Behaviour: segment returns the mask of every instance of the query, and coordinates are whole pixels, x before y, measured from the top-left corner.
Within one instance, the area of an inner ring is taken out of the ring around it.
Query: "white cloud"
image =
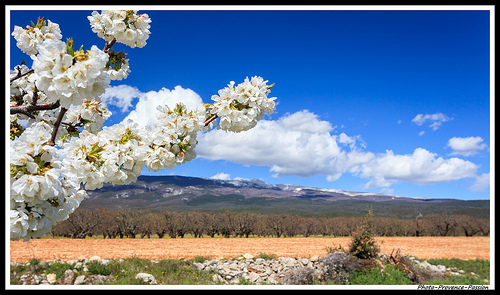
[[[230,174],[225,173],[221,172],[215,175],[209,178],[212,178],[210,179],[226,180],[231,180],[231,178]]]
[[[320,120],[318,116],[306,110],[292,114],[288,114],[275,121],[261,120],[256,127],[248,131],[240,133],[225,132],[220,130],[213,130],[198,137],[199,142],[197,150],[198,156],[213,160],[224,160],[245,165],[268,166],[274,177],[278,177],[291,175],[305,177],[324,175],[328,181],[335,181],[347,172],[370,180],[366,183],[365,188],[383,188],[389,193],[388,187],[395,183],[400,181],[418,184],[429,184],[452,181],[467,178],[476,178],[476,172],[479,167],[474,163],[457,158],[444,159],[422,148],[416,148],[412,154],[400,155],[394,154],[391,150],[380,154],[364,151],[365,144],[359,136],[349,136],[344,133],[337,136],[329,133],[333,128],[328,122]]]
[[[477,176],[474,183],[469,189],[470,191],[479,192],[485,191],[490,185],[490,173],[485,173],[481,175],[479,175]]]
[[[452,181],[467,178],[475,178],[477,170],[479,166],[471,162],[456,158],[445,159],[422,148],[418,148],[414,150],[413,154],[397,155],[390,151],[378,155],[371,160],[358,166],[354,167],[351,171],[363,178],[370,178],[370,181],[364,186],[367,188],[388,187],[394,183],[401,181],[418,184],[429,184]]]
[[[146,93],[140,93],[138,102],[136,105],[135,110],[131,111],[124,120],[132,119],[135,123],[136,122],[141,126],[152,125],[156,120],[156,107],[160,105],[167,105],[173,109],[178,102],[185,104],[188,109],[194,110],[203,102],[200,96],[190,89],[185,89],[180,86],[176,86],[173,90],[163,88],[158,91],[150,91]]]
[[[143,93],[136,88],[131,86],[125,85],[118,85],[120,86],[115,86],[107,88],[105,92],[102,96],[101,99],[105,107],[112,105],[116,106],[120,108],[122,113],[128,111],[129,107],[133,107],[131,103],[134,98],[139,98]]]
[[[288,114],[275,121],[261,120],[256,127],[246,132],[236,133],[214,130],[204,134],[200,134],[198,138],[197,154],[201,157],[214,160],[225,160],[245,165],[269,166],[275,177],[294,175],[306,177],[316,175],[325,175],[331,180],[336,180],[350,167],[349,162],[357,160],[349,158],[345,151],[342,151],[338,144],[338,137],[329,133],[333,128],[329,122],[320,120],[316,115],[306,110],[292,114]],[[354,140],[345,135],[343,140],[352,144]]]
[[[455,137],[448,140],[447,146],[451,148],[454,151],[449,155],[454,155],[471,156],[477,154],[481,150],[485,149],[487,147],[486,143],[480,143],[483,142],[483,138],[479,137],[465,137],[467,138]]]
[[[436,113],[434,114],[424,114],[426,115],[420,114],[416,115],[414,119],[412,119],[412,122],[419,126],[423,125],[424,123],[428,121],[432,124],[428,125],[435,131],[436,130],[441,126],[443,122],[446,122],[451,120],[454,118],[449,118],[449,117],[442,113]]]

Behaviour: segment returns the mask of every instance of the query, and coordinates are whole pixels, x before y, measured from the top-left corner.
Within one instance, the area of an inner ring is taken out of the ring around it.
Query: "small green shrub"
[[[368,208],[368,211],[364,219],[363,225],[356,231],[352,233],[352,239],[349,248],[348,252],[356,258],[365,259],[369,258],[376,257],[380,251],[380,248],[376,242],[373,235],[373,217],[372,210]]]
[[[276,258],[277,257],[276,254],[270,254],[264,253],[260,253],[259,256],[259,258],[261,258],[265,260],[271,260]]]
[[[105,265],[97,261],[91,261],[87,266],[88,271],[90,274],[103,275],[110,275],[112,271],[111,270],[111,265],[109,264]]]
[[[194,262],[201,263],[202,263],[207,260],[211,260],[210,259],[209,257],[197,256],[194,258]]]
[[[65,262],[59,261],[49,264],[44,272],[48,273],[52,273],[56,274],[56,279],[58,279],[63,275],[66,270],[71,269],[72,269],[72,266],[69,264]]]

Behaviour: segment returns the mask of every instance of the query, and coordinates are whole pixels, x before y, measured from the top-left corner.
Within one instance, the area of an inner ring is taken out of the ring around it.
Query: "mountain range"
[[[250,180],[243,179],[231,180],[177,176],[140,176],[137,181],[129,185],[116,185],[106,184],[100,189],[88,191],[89,197],[82,202],[81,208],[108,208],[116,210],[125,209],[146,209],[150,210],[163,209],[181,211],[197,211],[224,210],[229,209],[239,211],[244,210],[257,213],[286,213],[322,216],[360,216],[366,214],[366,209],[371,208],[375,216],[382,216],[406,218],[413,218],[419,214],[440,213],[444,212],[469,215],[476,217],[489,217],[490,207],[490,200],[473,200],[414,198],[373,193],[317,188],[285,184],[274,185],[256,179]]]

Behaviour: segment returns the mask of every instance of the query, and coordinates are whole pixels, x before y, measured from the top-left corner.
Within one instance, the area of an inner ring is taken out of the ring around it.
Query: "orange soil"
[[[17,241],[10,241],[10,261],[27,261],[33,258],[41,260],[74,260],[96,256],[109,259],[136,257],[150,259],[177,259],[182,258],[191,259],[197,256],[216,258],[234,258],[246,253],[257,256],[261,253],[272,254],[287,257],[308,257],[316,255],[323,256],[327,254],[326,247],[341,245],[346,248],[351,238],[223,238],[147,239],[38,239],[27,242]],[[377,239],[383,253],[389,254],[399,248],[402,254],[408,254],[420,258],[457,258],[466,260],[473,259],[490,259],[490,237],[382,237]]]

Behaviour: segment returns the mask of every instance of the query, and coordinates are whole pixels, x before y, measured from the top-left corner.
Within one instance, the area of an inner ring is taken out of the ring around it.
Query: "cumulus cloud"
[[[173,90],[163,88],[158,91],[151,91],[144,93],[138,93],[139,100],[136,105],[135,109],[128,114],[124,121],[130,119],[139,124],[139,126],[153,125],[156,120],[156,107],[160,105],[167,105],[173,109],[178,102],[185,104],[188,109],[194,110],[203,102],[201,98],[197,93],[190,89],[185,89],[180,86],[176,86]]]
[[[487,148],[487,144],[483,143],[483,138],[479,137],[465,137],[467,138],[456,137],[450,138],[446,146],[449,147],[453,150],[450,155],[454,155],[471,156],[477,154],[481,150]]]
[[[478,175],[475,180],[473,185],[469,188],[470,191],[477,192],[481,192],[486,190],[490,185],[490,173],[483,173],[485,174]]]
[[[420,184],[429,184],[452,181],[467,178],[477,179],[476,172],[479,166],[469,161],[457,158],[446,159],[428,151],[422,148],[416,148],[412,154],[398,155],[389,150],[384,153],[376,154],[365,150],[367,144],[358,136],[350,136],[346,134],[334,135],[329,132],[334,130],[330,123],[319,119],[317,115],[306,110],[286,115],[275,121],[262,120],[256,127],[246,132],[238,133],[225,132],[220,130],[213,130],[198,137],[199,142],[197,152],[198,156],[213,160],[224,160],[245,165],[268,166],[274,177],[287,176],[291,175],[305,177],[324,175],[328,181],[337,181],[345,172],[367,179],[366,188],[382,188],[389,193],[391,185],[399,181]]]
[[[225,160],[246,165],[269,166],[275,177],[293,175],[306,177],[316,175],[325,175],[331,180],[337,180],[349,167],[349,161],[357,161],[351,158],[339,147],[338,136],[328,133],[334,129],[329,122],[320,120],[316,114],[304,110],[293,114],[288,114],[275,121],[261,120],[256,127],[248,131],[240,133],[234,133],[217,130],[213,130],[198,137],[197,155],[201,157],[214,160]],[[352,145],[355,140],[347,137],[343,137],[344,143]]]
[[[209,178],[212,178],[210,179],[226,180],[231,180],[231,175],[226,173],[220,172],[215,175]]]
[[[107,88],[105,92],[102,96],[101,99],[105,107],[112,105],[116,106],[121,109],[121,112],[127,112],[130,107],[132,107],[132,100],[135,98],[139,98],[143,93],[135,87],[130,86],[126,85],[118,85],[120,86],[115,86]]]
[[[429,127],[433,129],[434,131],[438,129],[442,124],[444,122],[446,122],[451,120],[454,118],[449,118],[449,117],[442,113],[437,113],[433,114],[420,114],[416,115],[414,119],[412,119],[412,122],[419,126],[423,125],[425,122],[430,123]]]
[[[388,187],[394,183],[401,181],[418,184],[429,184],[452,181],[467,178],[475,178],[477,169],[480,167],[472,162],[456,158],[445,159],[422,148],[416,148],[412,154],[398,155],[389,150],[382,154],[377,155],[369,161],[353,168],[351,171],[363,178],[370,178],[370,181],[364,186],[367,188]]]

